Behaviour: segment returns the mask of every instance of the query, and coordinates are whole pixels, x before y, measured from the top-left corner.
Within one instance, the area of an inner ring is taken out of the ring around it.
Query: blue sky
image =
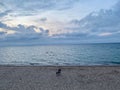
[[[97,43],[112,42],[120,42],[120,17],[119,19],[120,13],[120,7],[119,9],[120,4],[120,0],[0,0],[0,44],[8,44],[6,45],[12,44],[16,44],[16,43],[20,44],[24,43],[25,45],[30,44],[52,44],[57,43],[55,44],[64,43],[94,43],[99,42]]]

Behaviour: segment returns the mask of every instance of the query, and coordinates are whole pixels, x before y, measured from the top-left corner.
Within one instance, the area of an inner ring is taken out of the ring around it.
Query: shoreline
[[[0,67],[120,67],[120,65],[0,65]]]

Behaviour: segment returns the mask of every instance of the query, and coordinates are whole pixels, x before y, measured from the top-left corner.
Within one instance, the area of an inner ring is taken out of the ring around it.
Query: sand
[[[91,66],[71,67],[61,67],[39,66],[41,67],[37,66],[0,66],[0,90],[120,90],[120,66],[95,66],[89,67]],[[62,68],[62,72],[60,76],[56,76],[56,72],[58,68]]]

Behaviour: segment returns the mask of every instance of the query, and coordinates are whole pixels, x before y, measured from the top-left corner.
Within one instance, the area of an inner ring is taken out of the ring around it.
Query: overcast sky
[[[14,44],[12,45],[20,44],[24,43],[24,45],[39,44],[57,44],[62,43],[60,44],[69,43],[73,43],[71,44],[78,43],[99,43],[116,42],[120,42],[120,0],[0,0],[0,45],[7,44],[5,45]]]

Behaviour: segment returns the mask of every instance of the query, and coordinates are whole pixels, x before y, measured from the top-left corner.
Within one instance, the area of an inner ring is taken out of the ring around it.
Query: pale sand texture
[[[0,90],[120,90],[120,68],[119,66],[113,67],[108,66],[110,67],[103,66],[99,67],[95,66],[89,67],[60,67],[62,69],[62,73],[61,76],[56,76],[56,72],[58,68],[58,67],[50,67],[26,66],[19,66],[21,67],[13,66],[0,66]]]

